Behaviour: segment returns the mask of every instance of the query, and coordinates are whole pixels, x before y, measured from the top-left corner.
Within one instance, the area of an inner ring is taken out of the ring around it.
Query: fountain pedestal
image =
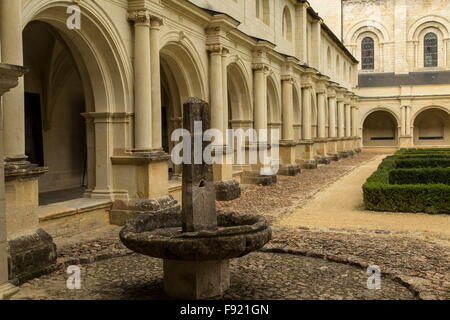
[[[167,294],[172,297],[180,299],[197,300],[220,296],[230,287],[229,260],[211,261],[188,261],[164,260],[164,287]]]
[[[266,220],[262,217],[229,212],[225,213],[216,211],[216,198],[212,165],[204,162],[203,154],[210,142],[204,140],[204,134],[210,127],[211,116],[208,104],[196,98],[190,98],[183,106],[183,124],[189,135],[183,136],[184,144],[183,153],[189,155],[184,158],[182,187],[183,205],[182,212],[162,212],[142,214],[135,219],[128,221],[120,234],[121,241],[130,249],[136,252],[164,260],[164,289],[169,296],[179,299],[208,299],[222,296],[230,285],[229,260],[244,256],[263,247],[271,238],[271,231]]]

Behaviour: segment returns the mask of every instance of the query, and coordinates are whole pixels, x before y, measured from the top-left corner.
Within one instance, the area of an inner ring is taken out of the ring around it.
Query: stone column
[[[331,96],[329,99],[329,137],[334,138],[338,137],[337,136],[336,128],[337,124],[336,113],[337,103],[336,98],[335,96]]]
[[[4,106],[0,104],[0,300],[8,299],[18,291],[18,288],[14,287],[9,281],[8,273],[8,254],[7,231],[5,203],[5,186],[4,163],[4,117]],[[19,67],[1,64],[0,65],[0,99],[5,92],[18,85],[18,78],[23,75],[25,70]]]
[[[293,115],[294,111],[293,90],[293,79],[291,75],[282,76],[282,102],[283,106],[282,115],[282,140],[280,143],[280,158],[281,164],[278,175],[296,176],[300,171],[300,166],[295,163],[295,155],[296,157],[295,149],[296,143],[294,143],[294,134]]]
[[[345,137],[350,138],[351,136],[351,108],[350,104],[345,104],[344,109],[345,107]]]
[[[318,92],[318,137],[322,139],[327,137],[326,128],[326,114],[325,109],[326,97],[325,92]]]
[[[283,109],[282,112],[283,127],[282,136],[282,140],[288,141],[292,141],[294,139],[293,122],[293,82],[292,77],[289,76],[282,78]]]
[[[222,53],[222,72],[223,98],[223,123],[224,141],[224,145],[228,145],[228,141],[226,133],[229,126],[229,120],[228,103],[229,105],[228,98],[228,82],[227,77],[228,57],[229,51],[225,48],[223,48]]]
[[[312,138],[311,115],[311,92],[312,88],[311,85],[304,85],[302,91],[302,134],[303,140],[311,140]]]
[[[223,133],[224,119],[224,96],[223,89],[224,91],[223,81],[224,79],[222,75],[223,70],[222,67],[222,49],[221,45],[212,45],[208,47],[210,54],[210,90],[211,112],[211,128],[219,130]],[[222,146],[223,145],[223,141],[221,141],[215,144]]]
[[[407,125],[406,118],[406,106],[401,106],[401,134],[402,136],[406,136],[406,129]]]
[[[5,94],[3,98],[4,112],[4,144],[6,161],[21,159],[26,159],[25,154],[25,130],[24,97],[24,87],[23,78],[21,78],[17,87]],[[22,1],[12,0],[0,0],[0,24],[1,62],[16,65],[23,65],[22,14]]]
[[[35,275],[51,265],[56,261],[56,248],[51,237],[46,232],[39,228],[39,220],[36,212],[38,207],[38,178],[48,170],[44,168],[40,168],[28,162],[25,151],[24,80],[20,79],[16,88],[12,90],[3,97],[4,134],[5,172],[5,205],[7,232],[7,238],[9,246],[10,266],[10,277],[18,280]],[[1,58],[2,62],[18,65],[23,65],[22,12],[22,1],[10,0],[0,0],[0,24]]]
[[[260,64],[254,66],[254,128],[258,133],[262,130],[267,130],[267,66]],[[264,136],[260,142],[261,143],[267,142],[267,136]]]
[[[152,112],[152,79],[151,64],[155,60],[151,60],[150,39],[150,16],[148,10],[135,11],[130,13],[129,17],[134,23],[135,34],[134,49],[135,103],[135,149],[138,151],[148,151],[152,149]]]
[[[152,123],[152,150],[162,150],[162,126],[161,103],[161,87],[160,58],[160,45],[159,41],[160,35],[160,28],[163,20],[157,17],[152,17],[150,23],[150,50],[151,72],[151,107],[152,111],[151,115]]]
[[[339,138],[343,138],[345,135],[345,127],[344,129],[345,123],[345,118],[344,103],[343,99],[339,99],[337,100],[338,120],[338,136]]]

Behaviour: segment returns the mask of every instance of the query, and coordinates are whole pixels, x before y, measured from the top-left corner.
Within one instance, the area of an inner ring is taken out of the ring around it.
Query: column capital
[[[128,12],[128,19],[134,22],[135,24],[150,25],[151,17],[149,10],[143,9],[139,10],[136,10]]]
[[[164,19],[162,17],[156,16],[150,16],[150,23],[151,29],[157,30],[161,29],[159,28],[164,25]]]
[[[281,75],[281,81],[284,82],[288,82],[292,84],[296,83],[295,82],[295,78],[291,75],[287,74],[283,75]]]
[[[253,63],[252,65],[252,69],[256,71],[262,71],[266,73],[267,72],[269,72],[269,66],[267,64],[261,63]]]
[[[208,52],[212,54],[218,54],[223,55],[221,54],[226,54],[230,51],[223,46],[224,45],[217,43],[219,44],[208,44],[206,47]]]

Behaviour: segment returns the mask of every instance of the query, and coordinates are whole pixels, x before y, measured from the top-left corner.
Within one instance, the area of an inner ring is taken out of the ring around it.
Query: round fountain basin
[[[188,233],[182,233],[181,213],[160,213],[140,215],[137,219],[128,221],[126,225],[120,232],[120,237],[125,246],[135,252],[152,257],[171,260],[196,261],[225,260],[244,256],[261,248],[271,240],[271,230],[265,218],[257,216],[239,214],[231,212],[218,212],[218,229],[214,231],[204,231]]]

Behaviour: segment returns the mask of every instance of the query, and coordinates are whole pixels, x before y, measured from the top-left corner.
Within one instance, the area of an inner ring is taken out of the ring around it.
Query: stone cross
[[[217,230],[217,226],[216,199],[212,165],[205,163],[203,156],[204,149],[210,144],[210,141],[204,141],[204,133],[211,128],[211,115],[209,105],[205,102],[197,98],[189,98],[183,106],[183,128],[189,132],[189,136],[184,136],[183,141],[184,152],[190,150],[190,157],[184,157],[182,181],[182,200],[183,204],[182,215],[182,232],[212,231]],[[189,163],[185,162],[190,159]]]

